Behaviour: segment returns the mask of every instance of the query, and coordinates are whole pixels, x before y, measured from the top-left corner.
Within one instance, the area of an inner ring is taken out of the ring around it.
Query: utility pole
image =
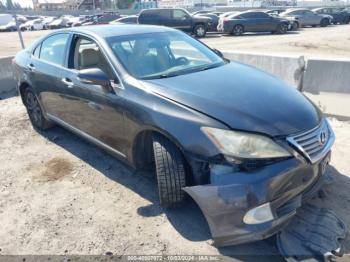
[[[8,1],[8,8],[12,10],[9,11],[12,11],[12,15],[15,20],[17,32],[18,32],[19,41],[21,42],[22,49],[24,49],[25,48],[21,29],[20,30],[19,25],[17,17],[16,12],[12,3],[12,1]]]

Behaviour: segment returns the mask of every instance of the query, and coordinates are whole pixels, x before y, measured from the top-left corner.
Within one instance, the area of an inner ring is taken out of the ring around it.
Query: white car
[[[44,25],[42,19],[34,19],[36,20],[32,20],[28,21],[20,26],[20,28],[22,31],[29,30],[33,31],[36,30],[42,30],[44,29]]]

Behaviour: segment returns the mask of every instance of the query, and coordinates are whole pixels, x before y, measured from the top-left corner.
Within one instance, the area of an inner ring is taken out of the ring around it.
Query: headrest
[[[99,52],[93,49],[86,49],[82,51],[80,55],[80,67],[85,68],[89,68],[98,66],[100,59]]]

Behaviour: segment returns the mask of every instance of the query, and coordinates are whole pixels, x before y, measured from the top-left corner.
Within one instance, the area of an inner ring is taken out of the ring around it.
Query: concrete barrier
[[[295,87],[301,90],[302,78],[303,74],[305,65],[304,56],[275,56],[259,54],[245,53],[232,52],[224,51],[223,54],[228,59],[246,64],[251,65],[269,73],[274,75],[283,80],[290,85]]]
[[[16,86],[15,82],[13,77],[12,62],[13,57],[3,57],[5,58],[0,58],[0,97],[1,99],[9,97],[14,95],[17,93]]]
[[[350,100],[350,61],[342,60],[309,59],[308,59],[304,78],[303,89],[302,89],[306,96],[316,103],[326,114],[333,115],[339,118],[350,120],[350,108],[349,104]]]
[[[308,59],[304,78],[303,90],[312,93],[317,94],[321,92],[329,92],[346,93],[350,94],[350,61],[342,60],[336,60],[314,59]]]

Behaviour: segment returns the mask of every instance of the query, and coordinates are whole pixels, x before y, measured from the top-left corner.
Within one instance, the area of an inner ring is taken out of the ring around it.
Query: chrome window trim
[[[317,163],[319,161],[327,155],[335,141],[335,135],[329,123],[326,119],[322,119],[322,120],[319,125],[318,125],[314,128],[311,129],[304,132],[289,136],[286,138],[287,142],[291,145],[309,161],[313,164]],[[327,129],[329,133],[328,136],[328,140],[325,145],[322,149],[316,156],[312,157],[306,152],[306,150],[294,139],[304,136],[306,136],[314,132],[322,127],[322,125],[326,125]]]
[[[67,123],[61,119],[49,113],[47,113],[47,117],[51,120],[73,132],[79,135],[85,139],[96,145],[101,147],[120,156],[124,158],[126,158],[126,155],[115,149],[111,147],[99,140],[86,133],[75,127]]]

